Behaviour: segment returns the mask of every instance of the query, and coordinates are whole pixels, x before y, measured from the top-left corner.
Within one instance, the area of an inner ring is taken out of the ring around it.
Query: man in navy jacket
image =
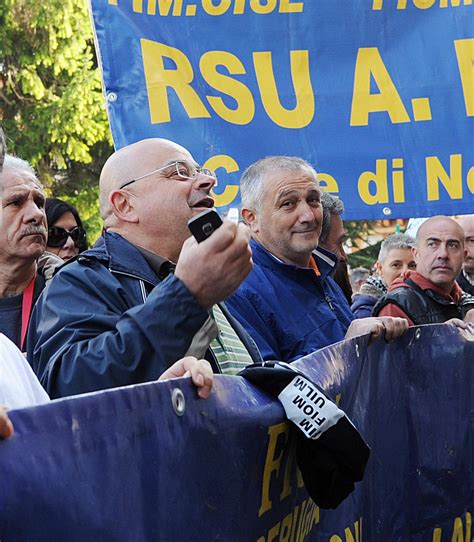
[[[251,229],[254,269],[232,297],[226,303],[256,342],[264,359],[292,361],[304,355],[348,337],[368,333],[376,337],[385,332],[385,339],[394,339],[408,328],[400,318],[371,318],[354,321],[349,306],[341,290],[330,275],[338,259],[332,253],[317,247],[321,228],[322,212],[317,174],[310,164],[300,158],[281,156],[275,156],[259,160],[245,171],[241,179],[242,217]]]
[[[100,181],[100,205],[106,231],[92,250],[84,252],[74,261],[66,263],[55,276],[35,307],[28,337],[29,360],[42,383],[52,398],[157,379],[172,364],[185,356],[206,357],[217,373],[223,368],[215,349],[209,350],[210,343],[219,339],[220,327],[215,321],[227,322],[229,333],[234,333],[233,342],[239,345],[243,365],[260,359],[257,348],[239,324],[227,312],[223,304],[216,316],[215,305],[229,296],[249,273],[252,264],[246,228],[227,221],[206,240],[199,244],[190,236],[186,221],[214,204],[210,192],[215,183],[214,172],[200,168],[186,149],[168,140],[148,139],[123,148],[110,157],[103,169]]]

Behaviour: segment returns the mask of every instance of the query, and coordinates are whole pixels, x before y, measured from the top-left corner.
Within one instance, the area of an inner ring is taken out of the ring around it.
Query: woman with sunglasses
[[[59,199],[53,198],[48,198],[45,204],[45,208],[48,224],[48,237],[47,250],[55,254],[66,261],[87,249],[86,233],[78,213],[74,206]]]

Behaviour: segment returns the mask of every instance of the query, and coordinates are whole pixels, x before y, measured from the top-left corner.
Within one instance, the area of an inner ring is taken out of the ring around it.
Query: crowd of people
[[[23,160],[5,153],[4,137],[0,138],[0,183],[2,191],[2,220],[0,231],[0,365],[5,365],[7,378],[0,383],[0,401],[11,408],[107,388],[190,375],[201,398],[209,396],[215,374],[236,375],[247,366],[266,360],[292,361],[343,339],[366,334],[389,341],[397,339],[410,325],[447,322],[467,331],[474,319],[474,215],[457,222],[449,217],[432,217],[420,227],[415,240],[404,234],[391,235],[383,242],[374,276],[369,276],[352,298],[344,245],[343,203],[338,197],[321,193],[315,168],[301,158],[278,156],[263,158],[246,169],[241,178],[241,224],[227,219],[209,238],[199,244],[189,233],[188,220],[215,205],[211,191],[217,180],[214,172],[200,167],[186,148],[165,139],[145,139],[116,151],[106,162],[100,175],[99,202],[105,230],[92,248],[88,248],[85,229],[74,206],[56,199],[47,199],[33,168]],[[3,410],[0,416],[0,436],[11,436],[13,429]]]

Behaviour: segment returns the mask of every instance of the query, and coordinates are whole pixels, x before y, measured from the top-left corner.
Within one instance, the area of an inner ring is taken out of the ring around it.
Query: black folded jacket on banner
[[[336,508],[355,488],[354,483],[362,480],[370,453],[370,449],[358,431],[343,411],[321,391],[320,387],[287,363],[268,361],[252,365],[243,370],[240,375],[279,400],[284,408],[287,417],[298,429],[296,433],[296,457],[307,491],[316,504],[322,508]]]

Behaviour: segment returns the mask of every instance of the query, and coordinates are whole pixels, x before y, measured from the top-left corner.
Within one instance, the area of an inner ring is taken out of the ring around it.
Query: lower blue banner
[[[240,377],[218,376],[209,400],[198,399],[189,379],[151,383],[80,396],[10,413],[15,427],[14,437],[0,443],[0,541],[210,541],[299,542],[304,540],[327,542],[396,541],[471,542],[471,512],[474,507],[474,419],[473,386],[474,342],[466,340],[456,329],[445,325],[414,328],[394,344],[378,341],[368,347],[367,336],[340,343],[299,360],[296,366],[338,401],[372,448],[364,480],[336,510],[320,510],[309,497],[296,470],[290,426],[280,404]]]

